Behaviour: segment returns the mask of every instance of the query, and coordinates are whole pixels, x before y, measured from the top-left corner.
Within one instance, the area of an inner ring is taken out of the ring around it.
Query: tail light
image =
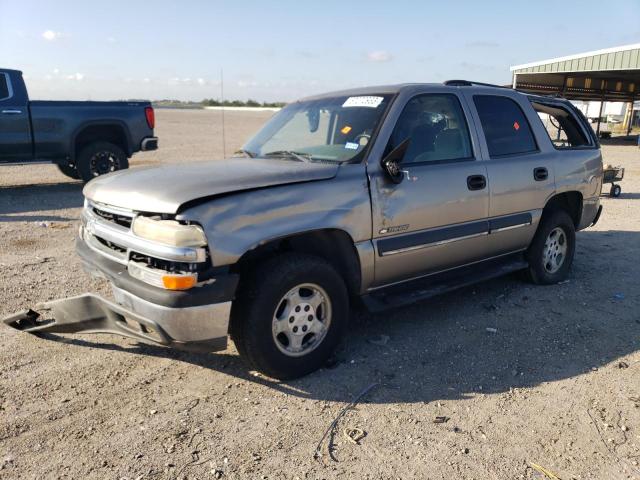
[[[155,115],[153,107],[148,106],[150,107],[145,107],[145,114],[147,123],[149,127],[149,128],[154,129],[155,127]]]

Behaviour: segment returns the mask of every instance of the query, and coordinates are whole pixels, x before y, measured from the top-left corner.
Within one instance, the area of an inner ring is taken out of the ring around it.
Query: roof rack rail
[[[501,85],[492,84],[473,81],[454,79],[456,80],[448,80],[442,83],[448,86],[474,86],[472,85],[500,88],[509,88],[509,87]]]

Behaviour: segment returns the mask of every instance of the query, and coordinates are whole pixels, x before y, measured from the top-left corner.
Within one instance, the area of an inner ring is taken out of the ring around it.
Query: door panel
[[[28,109],[26,105],[22,105],[22,101],[14,96],[8,75],[0,72],[0,162],[18,162],[31,160],[32,154],[32,147],[30,126]]]
[[[377,178],[374,201],[374,242],[376,246],[376,284],[380,285],[445,269],[482,258],[486,252],[487,240],[488,189],[469,191],[466,178],[472,175],[486,175],[486,168],[479,162],[471,161],[461,163],[406,167],[412,180],[406,180],[399,185],[393,184],[383,177]]]
[[[479,130],[480,141],[483,145],[483,155],[490,180],[489,185],[490,204],[489,215],[490,233],[488,240],[491,255],[498,255],[526,248],[534,235],[544,205],[555,190],[554,155],[540,149],[540,139],[535,138],[532,122],[536,120],[532,115],[536,115],[528,101],[518,94],[507,94],[503,95],[493,92],[489,94],[466,94]]]

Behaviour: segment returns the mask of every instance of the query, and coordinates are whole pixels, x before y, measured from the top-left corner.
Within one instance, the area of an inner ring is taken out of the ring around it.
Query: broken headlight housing
[[[134,234],[139,237],[166,245],[178,247],[201,247],[207,245],[206,237],[203,230],[200,226],[191,224],[182,224],[175,220],[165,220],[142,216],[137,216],[133,221],[131,228]]]

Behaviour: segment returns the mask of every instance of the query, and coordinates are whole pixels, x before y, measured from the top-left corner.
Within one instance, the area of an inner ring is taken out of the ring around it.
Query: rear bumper
[[[37,332],[60,333],[110,333],[169,347],[198,352],[210,352],[226,349],[228,323],[231,301],[205,306],[175,309],[152,304],[121,290],[114,288],[115,303],[93,294],[87,294],[44,303],[35,310],[26,310],[2,319],[3,323],[18,330],[33,333]]]
[[[143,151],[150,151],[158,149],[158,138],[156,137],[148,137],[143,139],[140,146],[140,150]]]

